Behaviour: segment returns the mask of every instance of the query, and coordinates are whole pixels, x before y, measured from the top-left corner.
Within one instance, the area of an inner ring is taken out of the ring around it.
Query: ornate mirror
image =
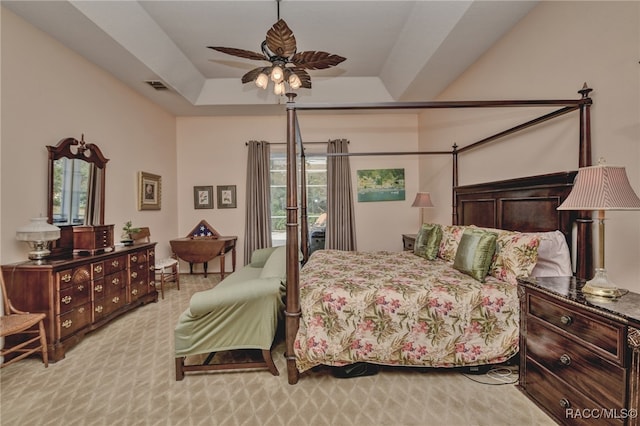
[[[47,146],[49,159],[48,194],[48,216],[49,222],[61,227],[72,225],[104,225],[105,176],[106,164],[109,160],[105,158],[99,148],[95,145],[84,141],[84,134],[79,142],[76,138],[64,138],[55,146]]]

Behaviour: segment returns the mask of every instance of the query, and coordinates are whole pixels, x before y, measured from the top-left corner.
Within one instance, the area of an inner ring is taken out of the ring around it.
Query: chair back
[[[141,227],[138,232],[134,233],[131,234],[131,238],[135,241],[150,242],[150,231],[149,227]]]
[[[11,305],[6,288],[4,278],[2,273],[0,272],[1,295],[3,302],[3,314],[8,316],[11,312]]]

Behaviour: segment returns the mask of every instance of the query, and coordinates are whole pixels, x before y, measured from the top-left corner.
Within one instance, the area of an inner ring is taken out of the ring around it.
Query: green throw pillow
[[[437,256],[443,233],[441,226],[437,224],[423,224],[416,238],[416,241],[414,247],[414,254],[425,258],[428,260],[435,260]]]
[[[478,281],[484,282],[487,274],[495,251],[497,235],[495,233],[473,228],[469,228],[464,231],[457,250],[453,266],[456,269],[472,277]]]

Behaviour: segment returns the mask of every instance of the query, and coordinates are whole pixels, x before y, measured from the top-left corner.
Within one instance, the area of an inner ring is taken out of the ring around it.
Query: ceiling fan
[[[266,89],[270,78],[274,83],[274,94],[279,95],[286,94],[285,81],[291,89],[306,88],[311,88],[311,78],[306,70],[323,69],[330,68],[342,62],[347,58],[321,51],[315,51],[297,52],[296,40],[293,33],[284,20],[278,17],[278,21],[269,29],[261,46],[262,54],[242,49],[214,46],[207,46],[208,48],[231,55],[247,59],[267,61],[271,62],[270,66],[256,68],[246,73],[242,78],[242,84],[254,81],[259,88]]]

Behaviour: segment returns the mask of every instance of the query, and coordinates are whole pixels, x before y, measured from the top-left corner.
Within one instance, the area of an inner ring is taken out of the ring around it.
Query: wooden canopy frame
[[[461,154],[507,136],[575,111],[579,110],[579,144],[578,167],[591,166],[591,143],[590,108],[593,100],[588,96],[592,90],[586,83],[578,92],[582,97],[571,100],[514,100],[399,102],[356,104],[295,104],[295,93],[288,94],[287,110],[287,164],[286,168],[287,198],[286,216],[287,286],[285,315],[287,372],[289,384],[296,384],[300,376],[295,363],[294,343],[298,328],[301,314],[299,295],[299,251],[302,250],[304,259],[308,259],[308,221],[306,215],[306,190],[301,191],[300,206],[298,201],[297,162],[298,148],[304,161],[304,149],[297,118],[297,111],[348,111],[448,109],[528,107],[559,107],[556,110],[520,124],[509,128],[460,148],[454,145],[450,151],[382,152],[343,154],[335,155],[451,155],[453,163],[452,172],[453,201],[452,224],[458,224],[458,210],[456,202],[455,190],[458,186],[458,158]],[[576,277],[581,280],[590,278],[593,270],[591,248],[591,221],[590,212],[584,211],[577,214],[577,242],[574,250],[577,254]],[[305,173],[303,160],[300,187],[305,188]],[[300,209],[300,225],[298,213]]]

